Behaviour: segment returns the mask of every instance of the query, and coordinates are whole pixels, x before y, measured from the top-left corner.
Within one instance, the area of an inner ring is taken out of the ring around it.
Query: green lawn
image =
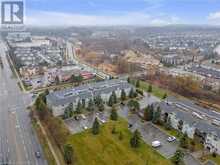
[[[168,95],[169,92],[165,90],[154,85],[152,85],[152,93],[153,95],[162,99],[165,93],[167,93]],[[148,90],[149,84],[149,83],[142,81],[140,81],[140,88],[146,91]]]
[[[116,122],[111,121],[102,126],[101,131],[99,135],[92,135],[91,130],[88,130],[82,133],[77,134],[73,135],[69,138],[68,142],[73,145],[76,162],[75,165],[88,165],[86,164],[93,165],[147,165],[145,164],[152,165],[171,165],[171,162],[160,155],[154,150],[149,146],[142,142],[141,147],[137,149],[132,149],[129,143],[131,135],[130,131],[128,130],[128,126],[127,121],[121,120]],[[111,134],[112,129],[115,125],[117,134]],[[123,136],[123,140],[119,140],[119,132],[122,132]]]

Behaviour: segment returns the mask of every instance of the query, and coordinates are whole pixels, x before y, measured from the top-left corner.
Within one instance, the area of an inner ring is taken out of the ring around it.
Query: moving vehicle
[[[38,158],[42,157],[41,156],[40,152],[38,150],[36,153],[35,151],[35,156]]]

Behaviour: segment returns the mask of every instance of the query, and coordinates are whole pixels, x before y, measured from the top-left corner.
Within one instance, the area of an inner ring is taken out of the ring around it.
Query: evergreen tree
[[[184,121],[180,120],[179,119],[178,126],[179,131],[182,131],[183,126],[183,122]]]
[[[64,113],[64,119],[68,119],[70,116],[70,112],[68,108],[65,108]]]
[[[78,114],[82,113],[82,105],[80,100],[79,99],[76,109],[76,113]]]
[[[60,82],[58,75],[57,77],[56,75],[55,80],[56,85],[58,85]]]
[[[73,103],[70,103],[69,106],[69,110],[72,111],[73,111]]]
[[[163,99],[166,99],[167,98],[167,94],[166,93],[163,95]]]
[[[113,103],[116,104],[117,102],[117,96],[114,90],[112,93]]]
[[[97,117],[96,117],[92,127],[92,133],[95,135],[99,134],[100,129],[99,131],[100,128],[100,125],[98,120]]]
[[[49,93],[49,90],[47,88],[45,91],[45,95],[46,97]]]
[[[124,89],[122,89],[121,92],[121,100],[124,101],[126,100],[126,93]]]
[[[111,111],[111,115],[110,116],[111,120],[117,121],[118,117],[117,110],[113,107]]]
[[[131,100],[128,102],[128,106],[131,110],[135,111],[140,109],[140,105],[138,101],[136,100]]]
[[[177,165],[182,164],[184,156],[184,152],[181,150],[177,150],[174,155],[171,159],[173,163]]]
[[[148,93],[150,93],[152,92],[152,85],[149,85],[148,88],[147,92],[148,90]]]
[[[151,120],[152,122],[154,113],[154,109],[153,105],[150,105],[149,110],[149,115],[148,113],[149,119],[150,122]]]
[[[102,112],[103,110],[104,112],[105,107],[103,102],[98,106],[98,110]]]
[[[152,121],[154,117],[154,109],[153,105],[148,105],[146,109],[145,107],[144,114],[144,119],[147,121]]]
[[[137,80],[136,83],[136,88],[139,88],[140,86],[140,80]]]
[[[64,159],[67,164],[72,164],[73,160],[73,154],[74,152],[72,146],[70,144],[66,144],[65,146],[64,144]]]
[[[90,99],[88,105],[87,110],[91,112],[94,111],[94,103],[92,99]]]
[[[134,89],[132,87],[129,93],[129,98],[134,98]]]
[[[127,78],[127,79],[128,84],[129,83],[131,82],[130,77]]]
[[[166,123],[165,122],[165,127],[167,130],[171,130],[172,128],[171,122],[171,118],[169,116]]]
[[[99,106],[103,101],[100,95],[96,97],[95,96],[94,102],[96,106]]]
[[[109,98],[108,105],[112,107],[114,104],[114,100],[112,96],[112,94]]]
[[[46,105],[43,100],[43,98],[39,96],[36,101],[35,104],[38,116],[39,116],[40,120],[43,120],[47,117],[48,113],[48,109]]]
[[[114,125],[111,132],[112,134],[116,134],[117,132],[116,133],[116,129],[115,125]]]
[[[86,108],[86,104],[85,99],[82,99],[82,108],[85,109]]]
[[[186,148],[188,148],[189,140],[188,142],[188,137],[186,133],[184,133],[180,139],[180,147],[188,149]]]
[[[140,146],[141,140],[141,136],[138,130],[135,130],[135,131],[131,139],[130,140],[130,144],[132,148],[138,148]]]
[[[152,122],[155,124],[157,124],[160,119],[161,114],[161,110],[159,106],[158,105],[156,112],[153,113],[153,117]]]
[[[120,130],[119,136],[119,140],[123,140],[123,134]]]
[[[149,121],[150,121],[149,116],[149,112],[150,108],[149,104],[144,110],[144,120]]]

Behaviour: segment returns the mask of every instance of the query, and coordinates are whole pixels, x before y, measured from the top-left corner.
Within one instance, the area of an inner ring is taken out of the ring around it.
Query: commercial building
[[[117,97],[120,97],[121,91],[123,88],[127,94],[127,96],[130,90],[130,89],[134,87],[126,82],[128,81],[122,80],[109,80],[107,81],[102,81],[100,82],[83,85],[75,88],[52,92],[47,96],[47,103],[48,105],[52,110],[54,116],[59,116],[64,114],[64,111],[67,106],[71,103],[73,103],[73,108],[75,108],[80,100],[85,100],[86,104],[90,101],[89,100],[99,96],[103,99],[103,101],[107,102],[113,91],[116,93]]]

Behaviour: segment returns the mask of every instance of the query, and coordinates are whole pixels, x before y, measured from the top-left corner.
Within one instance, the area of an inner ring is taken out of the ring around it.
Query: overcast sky
[[[26,0],[26,24],[31,25],[53,25],[66,26],[75,25],[155,25],[162,26],[160,25],[179,24],[194,24],[201,25],[199,24],[216,25],[220,25],[220,0]]]

